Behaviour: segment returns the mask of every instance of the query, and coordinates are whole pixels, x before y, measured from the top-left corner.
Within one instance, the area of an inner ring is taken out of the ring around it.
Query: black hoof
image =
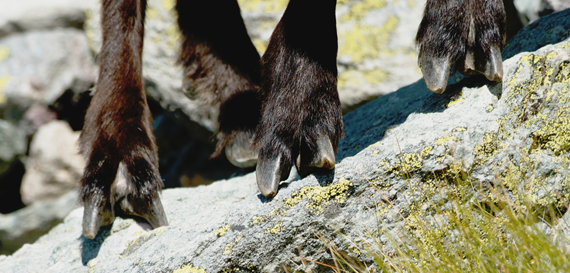
[[[259,161],[256,170],[256,176],[258,187],[260,191],[264,196],[268,197],[272,197],[276,195],[280,181],[286,180],[288,178],[292,165],[289,159],[285,158],[280,152],[277,156],[270,156],[262,151],[260,152]]]
[[[475,50],[471,49],[467,51],[463,64],[458,64],[459,72],[465,75],[475,75],[480,74],[485,75],[486,78],[491,81],[501,81],[503,76],[502,61],[501,52],[499,46],[495,45],[492,45],[489,50],[489,54],[486,54],[480,50]]]
[[[241,168],[247,168],[255,166],[257,162],[257,154],[255,150],[252,145],[254,137],[254,133],[239,132],[235,137],[226,144],[225,151],[226,156],[231,163],[235,166]]]
[[[136,181],[134,179],[143,177],[139,174],[132,175],[128,170],[126,164],[120,162],[118,168],[115,178],[109,186],[109,191],[105,193],[100,188],[96,188],[89,194],[84,197],[83,233],[84,237],[91,239],[95,238],[100,227],[112,224],[116,215],[135,216],[143,218],[154,228],[169,225],[158,193],[158,189],[147,186],[159,182],[150,183],[147,179]]]
[[[168,222],[160,199],[157,193],[155,197],[150,198],[150,200],[146,200],[132,196],[125,197],[121,202],[120,205],[121,212],[127,215],[135,216],[144,218],[153,228],[157,228],[163,226],[167,226]]]
[[[418,63],[421,67],[426,85],[433,92],[440,93],[444,92],[449,74],[452,70],[467,75],[483,74],[491,81],[501,81],[503,73],[502,68],[501,48],[505,40],[505,28],[506,24],[504,7],[501,0],[442,1],[428,0],[422,21],[418,30],[416,41],[420,48]]]
[[[327,169],[331,170],[334,169],[335,163],[335,152],[331,142],[329,138],[319,134],[319,135],[316,141],[317,146],[312,148],[307,145],[303,142],[296,161],[296,165],[298,172],[301,177],[305,177],[312,173],[318,169]]]
[[[429,54],[423,54],[421,52],[418,61],[420,67],[424,78],[425,83],[428,89],[433,92],[440,94],[444,92],[446,88],[450,71],[452,65],[448,57],[439,57],[433,56]]]
[[[108,200],[104,198],[102,194],[94,194],[88,198],[85,202],[84,207],[83,222],[82,224],[84,237],[91,239],[95,238],[97,234],[100,227],[112,224],[115,218],[113,207]]]

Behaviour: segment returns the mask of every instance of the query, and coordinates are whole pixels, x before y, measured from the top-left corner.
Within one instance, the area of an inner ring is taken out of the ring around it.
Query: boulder
[[[25,244],[29,244],[35,242],[38,238],[46,233],[55,226],[61,223],[66,216],[73,210],[78,207],[77,199],[78,195],[77,191],[71,191],[56,199],[37,202],[29,206],[15,212],[4,215],[0,214],[0,254],[11,254]]]
[[[397,235],[417,231],[417,217],[422,217],[427,223],[440,216],[436,212],[450,207],[450,193],[461,195],[468,202],[477,202],[494,185],[505,187],[515,205],[525,202],[537,210],[549,207],[567,208],[570,189],[570,126],[570,38],[570,9],[538,20],[524,29],[506,45],[504,67],[505,76],[502,83],[487,82],[483,77],[466,78],[449,87],[443,95],[428,92],[422,80],[379,98],[344,116],[345,138],[339,143],[335,172],[319,172],[302,179],[293,172],[274,198],[268,199],[260,195],[256,187],[255,173],[194,188],[171,189],[163,191],[162,200],[170,225],[153,230],[146,223],[131,219],[117,219],[113,225],[103,228],[93,241],[81,236],[82,208],[75,210],[60,224],[32,245],[26,245],[11,256],[0,256],[0,267],[10,272],[222,272],[240,271],[253,272],[302,271],[323,272],[330,269],[313,262],[333,264],[329,246],[334,245],[338,251],[374,267],[374,263],[358,247],[375,241],[389,248],[392,241],[385,234]],[[532,44],[533,39],[541,37],[552,44]]]
[[[23,0],[15,1],[5,0],[0,2],[1,9],[0,10],[0,38],[14,33],[42,29],[65,28],[70,27],[82,29],[85,19],[85,8],[92,2],[96,2],[93,0],[82,1],[68,0],[52,0],[48,1],[38,0]]]
[[[26,151],[26,140],[24,132],[11,123],[7,121],[0,119],[0,139],[3,141],[0,141],[0,175],[4,173],[18,156],[24,155]]]
[[[30,147],[30,151],[26,163],[26,172],[23,178],[20,190],[24,204],[29,205],[41,201],[56,199],[68,192],[76,189],[80,186],[80,182],[86,162],[83,157],[79,154],[76,142],[77,142],[80,132],[73,132],[68,123],[64,121],[54,120],[41,126],[33,137]]]
[[[70,28],[66,29],[37,30],[20,33],[0,39],[0,109],[4,111],[0,115],[8,119],[16,120],[23,116],[23,112],[35,104],[50,105],[63,95],[66,90],[77,90],[77,92],[86,92],[84,82],[94,83],[96,76],[96,68],[92,54],[89,50],[85,34],[80,30]]]

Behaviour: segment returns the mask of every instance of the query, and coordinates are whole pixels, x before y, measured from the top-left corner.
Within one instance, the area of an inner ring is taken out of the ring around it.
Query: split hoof
[[[296,162],[297,171],[301,177],[305,177],[312,173],[318,169],[327,169],[331,170],[334,169],[335,163],[335,152],[331,142],[329,138],[321,135],[320,134],[316,141],[317,147],[313,150],[304,143],[302,145],[298,156]]]
[[[257,162],[257,154],[255,150],[252,145],[254,137],[253,133],[239,132],[233,139],[228,142],[225,148],[225,152],[226,156],[231,163],[235,166],[241,168],[247,168],[255,166]]]
[[[85,201],[83,217],[83,221],[82,225],[84,238],[85,237],[89,239],[94,239],[97,234],[100,227],[112,224],[115,218],[113,207],[108,200],[101,195],[95,194],[89,198]]]
[[[448,57],[438,57],[427,54],[420,54],[418,61],[420,67],[423,75],[424,81],[428,89],[433,92],[440,94],[444,92],[446,88],[450,71],[452,65]]]
[[[292,165],[291,161],[283,157],[283,153],[280,153],[276,156],[272,156],[260,153],[259,159],[256,170],[256,176],[258,187],[260,191],[264,196],[268,197],[272,197],[276,195],[280,181],[284,181],[288,178]]]

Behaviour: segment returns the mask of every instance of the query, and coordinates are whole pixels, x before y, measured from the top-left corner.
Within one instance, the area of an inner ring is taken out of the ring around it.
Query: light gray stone
[[[35,203],[30,206],[9,214],[0,215],[0,254],[11,254],[26,243],[30,244],[46,233],[52,228],[62,222],[65,217],[73,210],[78,207],[77,198],[78,195],[76,191],[71,191],[57,199]]]
[[[568,204],[570,156],[570,67],[569,10],[539,20],[525,29],[509,45],[507,50],[517,47],[519,41],[527,44],[550,27],[563,30],[550,32],[562,41],[529,52],[521,51],[504,62],[505,77],[502,83],[490,83],[481,77],[467,78],[449,87],[443,95],[433,94],[419,81],[369,103],[344,117],[346,133],[340,144],[334,173],[317,173],[302,179],[293,173],[288,181],[282,183],[278,195],[270,200],[261,196],[256,188],[255,173],[201,187],[164,190],[162,198],[170,226],[148,231],[148,224],[118,218],[112,227],[103,228],[94,240],[88,240],[81,236],[82,209],[75,210],[59,225],[32,245],[26,245],[11,256],[0,258],[0,267],[11,272],[172,272],[177,269],[187,272],[203,269],[207,272],[227,272],[240,270],[250,272],[269,272],[298,271],[327,272],[326,268],[307,261],[305,266],[299,257],[333,265],[329,245],[348,255],[374,266],[369,257],[357,248],[364,245],[374,246],[374,240],[388,248],[391,244],[386,235],[396,236],[414,229],[414,217],[419,216],[429,223],[443,217],[436,212],[451,208],[449,192],[458,192],[469,204],[480,201],[488,186],[500,185],[507,189],[515,204],[525,199],[535,209]]]
[[[58,29],[54,30],[31,31],[15,35],[11,35],[0,40],[0,109],[8,106],[17,107],[22,111],[34,104],[40,104],[49,105],[53,103],[68,89],[73,89],[75,82],[95,82],[97,69],[94,64],[93,56],[89,50],[85,34],[81,30],[71,29]]]
[[[87,6],[92,2],[97,2],[94,0],[52,0],[48,1],[40,0],[0,0],[0,38],[18,32],[22,32],[32,30],[68,27],[81,28],[85,20],[85,11]]]
[[[2,120],[0,118],[0,174],[7,170],[13,160],[18,156],[23,155],[26,151],[26,141],[24,132],[19,129],[8,121]]]
[[[84,158],[79,154],[76,142],[77,142],[80,133],[72,131],[68,123],[64,121],[55,120],[41,126],[33,137],[30,147],[30,151],[26,164],[26,172],[23,178],[20,191],[22,196],[22,200],[24,204],[29,205],[36,202],[49,200],[58,198],[66,193],[79,187],[85,164]]]

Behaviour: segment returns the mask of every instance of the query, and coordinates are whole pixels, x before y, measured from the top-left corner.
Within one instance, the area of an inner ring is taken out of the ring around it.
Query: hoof
[[[260,191],[264,196],[268,197],[272,197],[276,195],[280,181],[286,180],[288,178],[292,165],[288,160],[284,159],[284,156],[280,153],[276,156],[266,156],[260,153],[259,161],[257,165],[256,172],[256,176],[258,187]]]
[[[229,141],[225,148],[225,152],[226,156],[231,163],[235,166],[241,168],[247,168],[255,166],[257,162],[257,154],[255,150],[252,146],[254,135],[253,133],[239,132],[236,137]]]
[[[327,169],[331,170],[334,169],[335,163],[335,152],[331,142],[329,138],[323,135],[319,135],[316,142],[317,147],[311,150],[307,145],[303,143],[300,150],[299,156],[297,157],[296,164],[297,170],[300,176],[303,177],[307,176],[312,173],[318,169]]]

